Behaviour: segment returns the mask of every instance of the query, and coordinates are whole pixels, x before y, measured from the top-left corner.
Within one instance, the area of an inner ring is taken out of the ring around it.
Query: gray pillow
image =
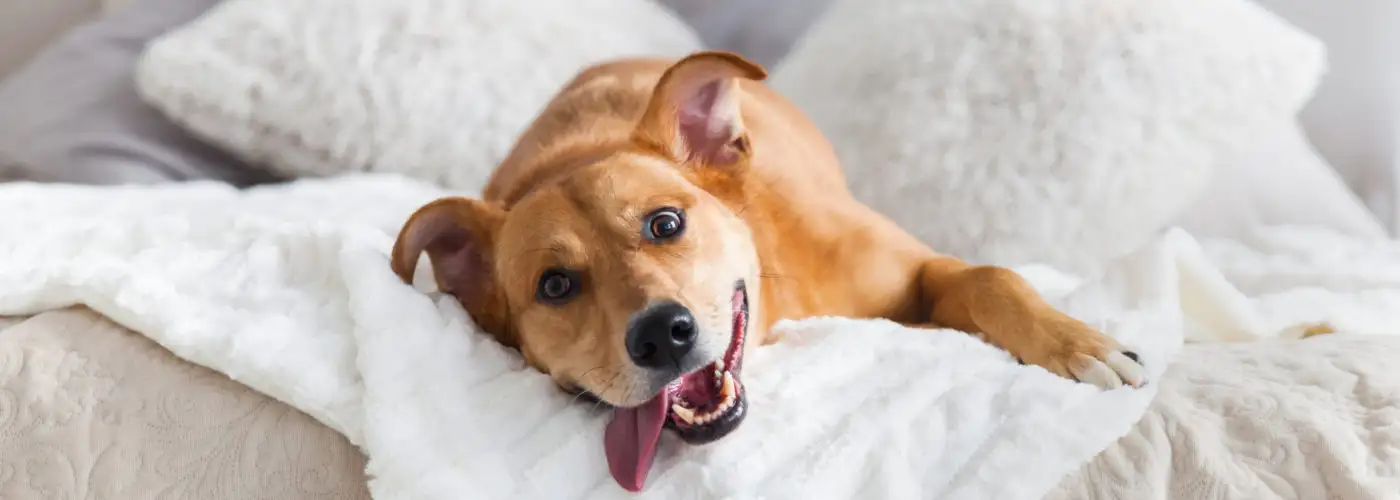
[[[95,184],[146,183],[208,179],[244,185],[276,180],[264,170],[247,165],[189,135],[139,98],[133,82],[133,67],[148,41],[193,19],[217,4],[220,0],[139,0],[91,24],[77,27],[0,84],[0,174],[0,178]]]
[[[707,46],[711,48],[737,52],[773,71],[794,44],[828,7],[832,0],[660,0],[662,4],[671,8],[695,29]]]

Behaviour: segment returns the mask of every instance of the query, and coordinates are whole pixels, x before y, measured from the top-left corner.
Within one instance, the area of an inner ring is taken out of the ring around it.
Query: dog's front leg
[[[939,325],[977,334],[987,341],[1007,351],[1022,362],[1038,365],[1061,376],[1106,388],[1117,387],[1126,384],[1138,387],[1145,383],[1146,372],[1135,354],[1126,350],[1113,339],[1082,322],[1050,306],[1020,275],[1006,268],[987,266],[974,266],[950,257],[937,257],[923,262],[920,279],[924,300],[931,300],[931,321]]]

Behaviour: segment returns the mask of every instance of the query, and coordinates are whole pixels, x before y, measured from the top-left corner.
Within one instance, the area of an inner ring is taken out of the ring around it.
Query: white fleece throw
[[[412,210],[444,192],[396,177],[357,177],[243,191],[213,184],[93,188],[17,184],[0,187],[0,314],[26,314],[82,303],[160,343],[182,358],[207,366],[304,411],[344,434],[368,454],[372,494],[379,499],[544,498],[616,498],[629,496],[609,478],[601,434],[609,412],[571,401],[544,376],[525,367],[517,355],[478,334],[455,300],[403,285],[390,271],[387,255],[399,226]],[[1017,364],[1001,351],[962,333],[906,329],[887,322],[826,318],[781,324],[786,341],[753,354],[745,374],[751,414],[739,430],[715,444],[695,448],[664,437],[644,498],[855,498],[1037,499],[1131,428],[1156,392],[1155,386],[1104,391]],[[1023,272],[1067,311],[1108,331],[1140,354],[1155,381],[1182,342],[1183,324],[1191,335],[1249,339],[1262,331],[1246,299],[1213,269],[1191,237],[1174,231],[1151,247],[1111,267],[1105,279],[1085,283],[1041,267]]]

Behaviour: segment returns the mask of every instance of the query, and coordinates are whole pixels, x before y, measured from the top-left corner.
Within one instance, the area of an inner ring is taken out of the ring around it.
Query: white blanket
[[[610,498],[627,496],[609,477],[601,445],[606,412],[572,402],[545,377],[525,368],[518,356],[474,332],[469,320],[454,300],[405,286],[390,272],[386,255],[399,225],[414,208],[444,192],[399,178],[360,177],[240,191],[217,185],[105,188],[16,185],[0,187],[0,314],[25,314],[82,303],[153,339],[185,359],[217,370],[316,417],[363,448],[370,460],[371,492],[379,499],[536,498]],[[752,413],[736,433],[712,445],[692,448],[664,438],[644,496],[659,498],[1040,498],[1060,480],[1123,435],[1142,415],[1157,387],[1102,391],[1014,363],[1004,353],[961,333],[905,329],[888,322],[826,318],[783,324],[786,342],[756,352],[745,375]],[[1138,352],[1156,381],[1182,342],[1182,331],[1203,338],[1250,339],[1284,326],[1268,321],[1211,266],[1189,235],[1172,231],[1157,244],[1114,266],[1104,279],[1085,283],[1042,267],[1022,271],[1068,311],[1104,329]],[[1293,310],[1287,322],[1328,319]]]

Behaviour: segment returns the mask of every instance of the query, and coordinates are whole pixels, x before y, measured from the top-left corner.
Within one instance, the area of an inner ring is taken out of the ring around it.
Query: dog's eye
[[[537,299],[542,302],[553,304],[558,304],[568,300],[576,294],[578,290],[579,281],[577,273],[566,269],[548,269],[541,275],[537,287]]]
[[[646,217],[642,235],[648,240],[655,242],[659,242],[677,237],[684,232],[685,224],[683,213],[679,209],[667,207],[654,211]]]

